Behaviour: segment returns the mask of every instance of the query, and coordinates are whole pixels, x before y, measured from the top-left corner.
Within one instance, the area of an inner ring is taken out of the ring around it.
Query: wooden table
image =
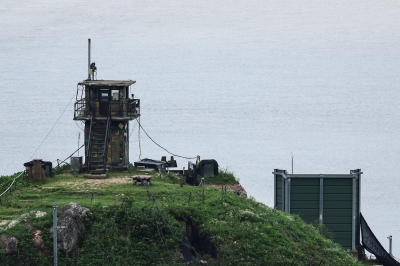
[[[151,180],[152,176],[146,175],[134,175],[136,176],[131,176],[132,180],[133,180],[133,184],[139,185],[140,184],[145,185],[149,185],[151,184]]]

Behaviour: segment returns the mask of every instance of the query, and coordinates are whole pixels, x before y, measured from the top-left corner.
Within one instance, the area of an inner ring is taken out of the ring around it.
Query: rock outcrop
[[[71,203],[66,206],[62,208],[62,215],[58,219],[58,249],[64,252],[68,257],[72,257],[77,251],[79,247],[79,237],[86,229],[83,219],[86,214],[90,213],[90,210],[76,203]]]
[[[33,234],[33,238],[34,244],[36,249],[41,252],[45,252],[46,250],[46,248],[45,243],[43,239],[42,232],[41,230],[34,230]]]
[[[9,236],[5,234],[1,234],[0,237],[0,241],[1,247],[7,255],[12,254],[17,254],[19,251],[18,246],[18,242],[17,238],[10,236]]]

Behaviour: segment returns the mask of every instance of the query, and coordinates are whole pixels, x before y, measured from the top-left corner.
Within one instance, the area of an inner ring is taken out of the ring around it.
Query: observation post
[[[95,74],[97,69],[94,62],[90,63],[90,38],[89,40],[88,79],[78,83],[76,101],[74,105],[74,120],[80,120],[84,122],[85,163],[87,171],[89,177],[100,177],[106,174],[107,169],[127,169],[129,165],[129,121],[140,117],[140,99],[135,99],[130,87],[136,82],[132,80],[94,80]]]

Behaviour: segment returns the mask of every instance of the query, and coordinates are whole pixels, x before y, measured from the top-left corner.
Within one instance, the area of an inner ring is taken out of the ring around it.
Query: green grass
[[[207,184],[219,184],[223,185],[224,184],[239,184],[239,179],[235,178],[234,174],[226,169],[220,169],[217,176],[205,178],[206,185]],[[200,182],[202,180],[199,180],[199,184]]]
[[[149,187],[133,185],[129,176],[140,173],[135,169],[131,169],[127,172],[110,172],[105,180],[85,179],[84,174],[72,175],[65,168],[63,172],[38,184],[19,178],[17,184],[17,188],[3,196],[0,208],[0,221],[16,219],[30,211],[44,211],[48,214],[40,218],[28,218],[35,227],[44,230],[48,254],[36,253],[29,245],[30,231],[19,227],[15,229],[0,230],[0,233],[16,234],[23,240],[19,257],[35,257],[25,260],[19,260],[20,265],[48,265],[52,260],[52,243],[48,232],[51,225],[51,212],[55,200],[60,208],[71,202],[75,202],[91,209],[93,214],[86,220],[88,230],[81,240],[79,257],[68,258],[61,254],[59,265],[132,265],[132,261],[137,265],[168,265],[180,263],[178,246],[185,229],[177,221],[191,221],[198,237],[209,235],[216,247],[218,256],[214,258],[193,241],[193,245],[200,255],[194,265],[201,259],[207,261],[209,265],[318,265],[322,261],[324,265],[362,265],[356,261],[338,245],[323,237],[312,225],[306,224],[297,216],[284,213],[268,207],[254,200],[240,197],[229,191],[225,193],[220,189],[210,186],[200,186],[180,185],[180,177],[173,174],[163,174],[160,178],[156,172],[151,172],[153,182]],[[206,184],[234,184],[238,183],[233,174],[223,169],[217,177],[206,179]],[[0,261],[4,260],[11,265],[16,264],[17,256],[6,256],[0,252]],[[4,191],[15,176],[1,178],[0,191]]]

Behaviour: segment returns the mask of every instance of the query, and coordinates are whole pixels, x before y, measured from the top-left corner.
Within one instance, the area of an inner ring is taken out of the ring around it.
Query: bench
[[[140,184],[145,185],[149,185],[151,184],[151,180],[152,176],[144,175],[137,175],[135,176],[131,176],[132,180],[133,180],[133,184],[139,185]]]

